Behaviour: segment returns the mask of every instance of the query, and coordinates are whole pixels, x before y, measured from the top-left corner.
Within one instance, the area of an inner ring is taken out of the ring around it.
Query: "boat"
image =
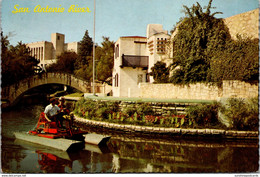
[[[82,130],[78,127],[72,125],[74,117],[73,114],[67,115],[63,118],[67,119],[65,128],[57,122],[48,122],[45,117],[45,114],[42,112],[39,117],[36,128],[27,132],[14,132],[15,138],[18,139],[38,144],[50,147],[64,151],[72,151],[85,148],[85,143],[88,143],[96,145],[105,144],[111,137],[97,134],[88,133],[87,131]]]

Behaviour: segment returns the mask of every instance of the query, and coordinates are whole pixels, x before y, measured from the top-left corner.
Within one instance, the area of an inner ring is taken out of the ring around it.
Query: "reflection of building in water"
[[[65,43],[65,36],[64,34],[56,33],[52,33],[51,36],[51,42],[46,41],[36,42],[25,44],[30,48],[31,54],[31,56],[33,56],[39,60],[40,61],[39,65],[44,68],[48,65],[56,62],[58,56],[62,54],[63,52],[70,51],[77,53],[78,53],[79,47],[79,42],[77,42]]]
[[[245,144],[233,143],[197,142],[189,142],[181,141],[183,142],[175,141],[155,141],[150,142],[146,140],[128,140],[124,141],[118,140],[113,140],[111,148],[113,152],[112,164],[112,171],[118,173],[137,172],[179,172],[184,173],[205,172],[209,173],[214,172],[241,172],[258,170],[258,162],[257,144]],[[243,168],[241,163],[250,163],[247,167]],[[243,161],[237,161],[238,158]]]

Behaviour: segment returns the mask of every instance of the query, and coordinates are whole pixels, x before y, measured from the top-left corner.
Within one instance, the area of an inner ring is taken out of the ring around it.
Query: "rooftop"
[[[146,40],[146,37],[140,36],[121,36],[121,38],[145,38]]]

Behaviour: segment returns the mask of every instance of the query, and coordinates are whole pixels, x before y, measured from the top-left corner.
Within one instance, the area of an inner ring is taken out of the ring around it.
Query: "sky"
[[[65,42],[79,42],[83,37],[87,29],[91,38],[94,36],[94,0],[1,0],[1,27],[4,34],[9,36],[10,45],[15,45],[20,41],[27,43],[41,41],[51,41],[51,33],[60,33],[65,34]],[[197,2],[203,7],[208,5],[209,0],[95,0],[96,4],[95,29],[95,42],[100,45],[103,40],[102,36],[109,37],[110,40],[117,41],[120,36],[146,36],[146,28],[148,24],[162,24],[164,29],[170,31],[176,24],[180,18],[186,16],[183,12],[183,5],[190,7]],[[258,0],[213,0],[212,6],[217,8],[211,10],[224,13],[214,16],[218,18],[224,18],[249,11],[258,8]],[[57,12],[50,13],[38,12],[34,12],[35,7],[39,7],[44,8],[48,7],[51,8],[64,8],[64,12],[57,13]],[[88,8],[90,12],[67,12],[73,4],[75,7]],[[11,13],[20,8],[27,8],[31,12],[23,13]]]

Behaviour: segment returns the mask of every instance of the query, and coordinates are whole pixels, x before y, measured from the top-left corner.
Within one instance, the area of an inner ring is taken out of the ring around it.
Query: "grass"
[[[215,101],[213,100],[207,100],[189,99],[166,99],[148,98],[137,98],[119,97],[113,97],[109,96],[105,97],[99,96],[90,95],[85,98],[100,100],[120,101],[124,101],[139,102],[156,102],[173,103],[212,103]]]
[[[71,93],[73,94],[64,95],[67,97],[81,97],[85,94],[83,93]]]

